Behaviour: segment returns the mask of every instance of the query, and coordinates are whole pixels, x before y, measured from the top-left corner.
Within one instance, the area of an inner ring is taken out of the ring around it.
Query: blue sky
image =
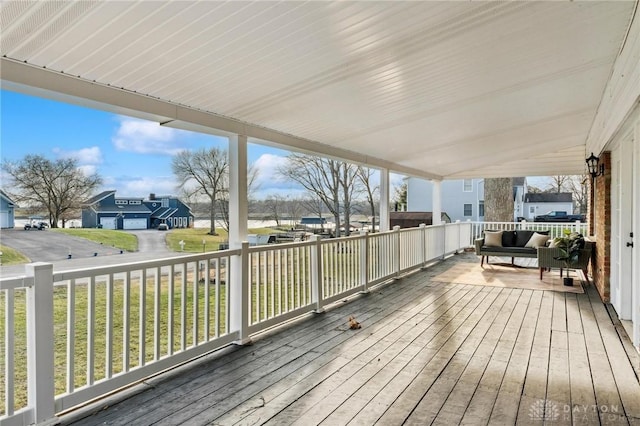
[[[2,90],[0,94],[1,149],[0,154],[2,160],[15,161],[22,159],[27,153],[40,154],[50,159],[65,157],[75,157],[82,168],[89,172],[98,172],[104,179],[103,189],[114,189],[124,196],[137,196],[144,197],[153,192],[157,194],[177,194],[176,185],[171,169],[171,156],[180,150],[214,146],[227,148],[227,139],[163,127],[154,122],[146,121],[74,105]],[[274,193],[297,193],[302,192],[295,184],[278,180],[274,171],[289,152],[250,143],[248,150],[249,161],[259,168],[257,197],[262,198]]]

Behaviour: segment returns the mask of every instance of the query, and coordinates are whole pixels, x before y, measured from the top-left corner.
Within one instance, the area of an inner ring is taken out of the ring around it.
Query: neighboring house
[[[524,219],[528,221],[533,221],[535,216],[544,214],[549,211],[565,211],[569,214],[573,214],[573,198],[571,193],[526,193],[524,199]]]
[[[452,222],[459,220],[464,221],[470,220],[475,221],[484,221],[484,179],[463,179],[461,180],[446,180],[441,182],[441,212],[446,213]],[[432,212],[432,203],[433,185],[431,181],[410,177],[407,180],[407,210],[411,212]]]
[[[170,227],[193,227],[193,215],[190,209],[176,197],[168,196],[157,197],[152,193],[148,200],[131,197],[117,197],[115,189],[98,194],[85,202],[82,209],[82,228],[123,229],[127,230],[156,228],[160,223],[165,223]]]
[[[14,218],[15,220],[15,214],[14,209],[18,207],[14,201],[2,190],[0,190],[0,228],[13,228],[15,225]]]
[[[526,178],[522,177],[513,178],[513,186],[514,208],[514,221],[520,221],[526,216],[524,215],[525,209],[524,205],[525,199],[525,194],[527,193],[527,189]]]
[[[180,228],[193,227],[194,223],[194,216],[191,211],[191,208],[181,201],[179,198],[168,195],[158,196],[152,193],[147,200],[143,202],[151,211],[150,222],[151,228],[156,228],[160,223],[165,223],[171,228]]]
[[[465,179],[463,180],[446,180],[441,182],[441,210],[449,216],[452,221],[461,220],[484,221],[484,179]],[[524,220],[533,221],[534,217],[552,210],[565,211],[569,214],[573,214],[572,193],[528,193],[526,178],[516,176],[513,180],[514,220],[519,221]],[[432,211],[432,201],[433,185],[431,181],[415,178],[407,178],[407,195],[408,211],[414,212],[419,211]]]

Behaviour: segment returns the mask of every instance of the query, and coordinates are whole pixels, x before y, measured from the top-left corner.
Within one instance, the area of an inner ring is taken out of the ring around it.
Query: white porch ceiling
[[[584,172],[585,143],[636,7],[635,1],[565,2],[353,2],[69,1],[3,1],[0,6],[2,87],[96,105],[118,112],[123,110],[163,121],[178,120],[168,125],[222,133],[238,128],[254,140],[259,140],[346,158],[418,176],[448,178],[567,174]]]

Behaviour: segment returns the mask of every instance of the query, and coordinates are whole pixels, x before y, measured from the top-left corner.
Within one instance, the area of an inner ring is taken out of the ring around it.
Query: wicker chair
[[[562,254],[559,248],[540,247],[537,254],[538,264],[540,271],[540,278],[542,281],[543,272],[552,268],[560,268],[560,276],[562,277],[563,269],[567,269],[581,270],[584,274],[588,284],[588,273],[587,269],[591,258],[594,245],[593,241],[585,241],[585,246],[580,252],[577,262],[567,268],[564,261],[553,259],[556,257],[560,257]]]

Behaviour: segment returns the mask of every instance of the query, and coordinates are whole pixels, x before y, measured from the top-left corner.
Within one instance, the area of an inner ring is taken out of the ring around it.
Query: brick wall
[[[592,266],[593,281],[601,297],[604,302],[609,302],[610,298],[610,275],[611,267],[610,263],[611,249],[611,156],[610,152],[603,152],[600,157],[600,162],[605,165],[605,171],[604,175],[597,177],[593,182],[593,189],[590,193],[595,199],[589,203],[590,208],[589,211],[590,231],[596,236],[596,248]]]

